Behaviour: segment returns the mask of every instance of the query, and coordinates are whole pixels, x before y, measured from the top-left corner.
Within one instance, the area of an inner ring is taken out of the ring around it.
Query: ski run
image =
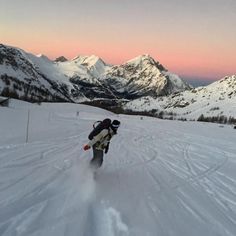
[[[236,152],[235,139],[236,133],[232,126],[207,123],[172,121],[137,116],[117,115],[101,109],[84,105],[43,103],[39,106],[15,100],[11,100],[9,107],[0,107],[0,236],[9,236],[118,236],[122,235],[143,236],[236,236]],[[108,118],[121,120],[121,125],[117,134],[111,141],[109,152],[104,157],[104,164],[95,174],[89,169],[88,164],[92,156],[92,150],[85,152],[82,147],[88,142],[88,136],[95,121]]]

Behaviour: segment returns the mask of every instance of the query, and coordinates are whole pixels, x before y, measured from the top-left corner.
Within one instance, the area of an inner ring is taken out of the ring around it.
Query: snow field
[[[27,236],[50,235],[54,236],[67,235],[106,235],[110,236],[123,235],[172,235],[176,236],[191,235],[228,235],[232,236],[236,234],[236,177],[235,170],[236,164],[235,131],[229,126],[220,127],[215,124],[192,122],[182,122],[162,120],[145,117],[118,115],[96,108],[82,105],[66,104],[43,104],[39,106],[16,101],[10,103],[10,108],[0,108],[0,151],[0,235],[6,236],[13,235]],[[109,153],[104,156],[104,166],[94,175],[88,166],[92,154],[91,150],[84,152],[81,147],[87,142],[87,137],[94,121],[103,119],[107,117],[121,120],[121,126],[117,135],[111,142]],[[30,112],[29,133],[29,141],[25,144],[28,115]]]

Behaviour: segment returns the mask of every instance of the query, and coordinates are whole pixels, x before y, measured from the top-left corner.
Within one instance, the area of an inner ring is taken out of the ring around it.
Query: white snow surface
[[[201,235],[212,236],[236,236],[236,160],[235,131],[232,127],[208,123],[171,121],[135,116],[116,115],[101,109],[84,105],[47,103],[40,106],[14,100],[11,100],[9,108],[0,107],[0,236],[46,236],[70,236],[79,235],[114,236],[119,235],[148,236],[197,236]],[[92,151],[83,151],[82,146],[88,142],[87,137],[92,128],[93,122],[108,117],[121,120],[121,126],[118,133],[111,142],[108,154],[104,156],[103,166],[95,174],[89,169],[88,164],[92,156]],[[27,121],[29,116],[28,141],[27,144]]]

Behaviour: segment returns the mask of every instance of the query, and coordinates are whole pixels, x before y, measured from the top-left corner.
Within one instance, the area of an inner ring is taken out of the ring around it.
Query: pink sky
[[[80,1],[53,0],[49,1],[43,0],[39,1],[21,0],[16,1],[10,0],[0,0],[0,43],[18,47],[34,54],[42,53],[53,59],[62,55],[70,59],[78,55],[96,55],[100,57],[106,62],[112,64],[120,64],[141,54],[149,54],[171,71],[182,76],[192,78],[220,79],[226,75],[236,74],[236,31],[235,27],[236,19],[236,0],[207,0],[197,0],[173,0],[168,3],[164,0],[128,1],[102,0],[98,1],[94,0]]]

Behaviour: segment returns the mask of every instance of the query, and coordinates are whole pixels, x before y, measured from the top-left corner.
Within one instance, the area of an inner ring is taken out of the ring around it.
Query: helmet
[[[120,121],[116,120],[113,120],[111,124],[111,128],[117,130],[118,129],[120,125]]]

